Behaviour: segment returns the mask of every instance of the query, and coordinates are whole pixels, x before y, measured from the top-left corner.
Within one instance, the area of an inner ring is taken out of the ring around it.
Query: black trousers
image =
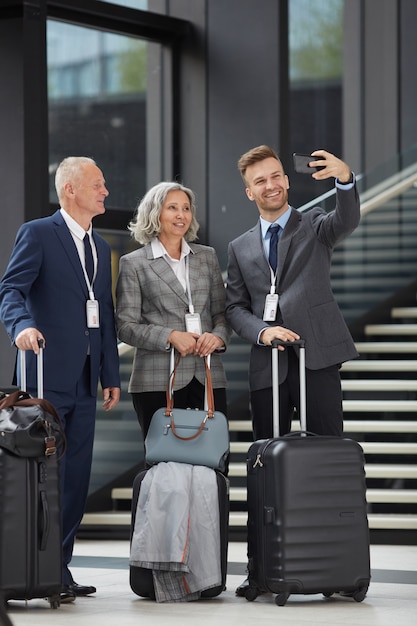
[[[330,367],[318,370],[312,370],[306,369],[306,390],[307,430],[316,434],[322,435],[343,436],[343,428],[342,396],[339,366],[335,365]],[[297,355],[293,349],[289,347],[288,358],[288,374],[286,380],[281,383],[279,389],[280,421],[280,435],[287,434],[291,429],[291,423],[295,410],[299,411],[299,364]],[[250,396],[254,439],[255,440],[273,437],[272,392],[272,384],[271,387],[251,392]]]

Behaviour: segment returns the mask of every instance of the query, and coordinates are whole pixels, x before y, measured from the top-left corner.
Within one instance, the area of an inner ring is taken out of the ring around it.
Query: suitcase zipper
[[[257,454],[254,462],[252,466],[254,470],[257,466],[262,467],[263,467],[263,463],[262,458],[266,450],[269,446],[274,440],[275,439],[268,439],[262,446]]]
[[[257,466],[262,467],[263,467],[263,464],[261,458],[261,454],[258,453],[255,460],[254,465],[253,463],[252,467],[254,470]]]

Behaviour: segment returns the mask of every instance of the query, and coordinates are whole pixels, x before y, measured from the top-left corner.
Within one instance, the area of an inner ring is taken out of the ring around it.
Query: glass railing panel
[[[389,191],[395,186],[401,187],[401,182],[405,185],[407,180],[417,173],[417,144],[406,151],[392,157],[366,173],[356,173],[357,186],[360,194],[362,205],[376,196]],[[333,188],[327,192],[317,197],[297,209],[303,212],[315,206],[319,205],[329,212],[334,208],[335,196],[335,189]]]
[[[334,294],[348,324],[356,323],[360,318],[381,306],[389,298],[415,280],[417,273],[417,187],[412,187],[406,192],[392,199],[362,217],[360,225],[352,235],[335,249],[331,273]]]
[[[88,511],[99,510],[106,498],[106,494],[110,493],[111,485],[133,468],[144,464],[143,443],[142,433],[135,413],[130,395],[127,391],[130,374],[132,369],[133,349],[126,351],[122,350],[120,355],[121,397],[119,404],[110,412],[106,412],[102,407],[102,392],[99,388],[97,406],[96,429],[93,453],[93,459],[89,493]],[[112,254],[113,289],[115,289],[118,271],[119,257],[137,248],[137,244],[133,241],[128,232],[99,230],[99,232],[111,246]]]
[[[353,234],[335,249],[331,271],[332,285],[335,296],[349,326],[357,325],[361,318],[377,309],[389,298],[415,280],[417,273],[417,145],[405,152],[394,156],[371,171],[357,176],[357,182],[360,195],[362,216],[360,224]],[[314,206],[320,205],[330,212],[334,207],[336,193],[332,190],[300,208],[301,211],[309,210]]]

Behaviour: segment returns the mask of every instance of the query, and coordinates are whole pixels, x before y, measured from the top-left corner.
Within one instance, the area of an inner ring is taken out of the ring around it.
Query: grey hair
[[[141,244],[146,244],[159,235],[161,229],[160,216],[163,205],[169,192],[174,191],[183,191],[189,198],[192,217],[190,226],[184,237],[186,241],[193,241],[197,238],[197,234],[199,227],[196,217],[196,211],[195,196],[194,192],[190,189],[177,182],[161,182],[149,189],[138,205],[134,219],[129,223],[128,228],[135,240]]]
[[[55,186],[58,198],[60,201],[62,196],[64,187],[67,182],[77,183],[81,175],[82,165],[89,164],[96,165],[95,161],[92,158],[80,156],[71,156],[64,159],[59,165],[56,171],[55,178]]]

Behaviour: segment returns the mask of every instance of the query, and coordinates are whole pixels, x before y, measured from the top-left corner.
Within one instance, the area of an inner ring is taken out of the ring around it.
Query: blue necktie
[[[85,269],[91,285],[93,281],[94,271],[94,263],[91,245],[89,236],[87,233],[84,238],[85,258]]]
[[[279,234],[281,227],[276,224],[269,226],[268,230],[271,234],[270,242],[269,255],[269,263],[274,273],[276,272],[277,264],[277,249]]]

